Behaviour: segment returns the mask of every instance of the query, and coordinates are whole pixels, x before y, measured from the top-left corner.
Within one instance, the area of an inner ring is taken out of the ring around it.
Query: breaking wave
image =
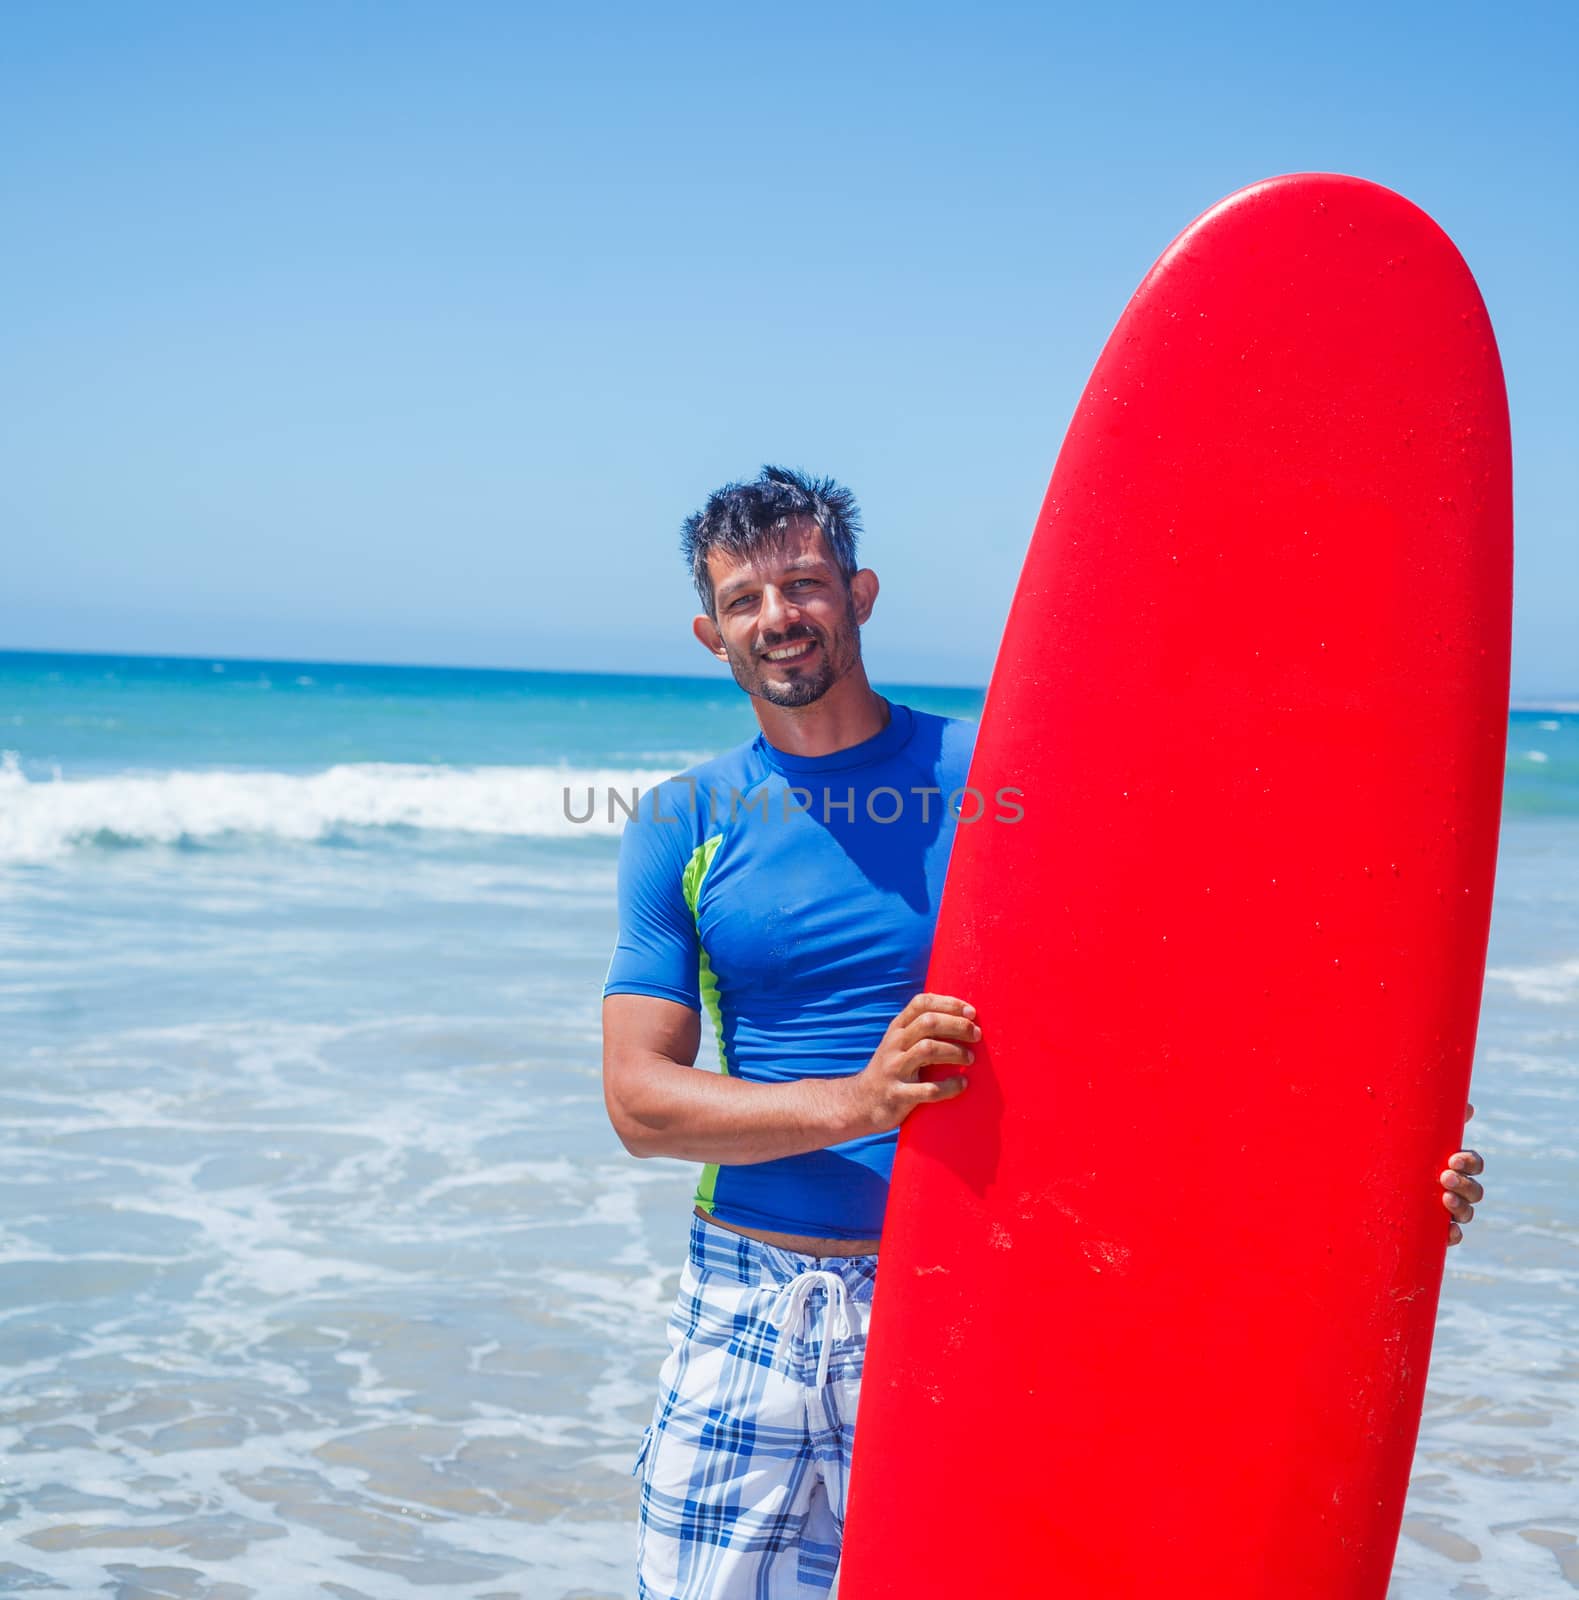
[[[566,837],[617,833],[624,813],[608,802],[609,791],[646,790],[672,774],[673,769],[572,768],[548,765],[461,767],[374,763],[342,764],[308,775],[273,771],[189,770],[31,781],[11,751],[0,764],[0,863],[40,862],[85,849],[150,845],[187,846],[253,839],[311,843],[343,838],[351,830],[401,829],[509,837]]]

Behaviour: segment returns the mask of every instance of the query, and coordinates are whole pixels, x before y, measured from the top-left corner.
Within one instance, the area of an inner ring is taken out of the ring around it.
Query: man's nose
[[[764,587],[759,616],[759,624],[764,632],[782,633],[798,619],[799,611],[794,602],[777,586],[769,584]]]

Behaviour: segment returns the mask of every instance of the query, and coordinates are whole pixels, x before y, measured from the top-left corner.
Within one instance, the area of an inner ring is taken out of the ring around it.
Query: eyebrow
[[[786,572],[798,572],[817,569],[828,570],[828,563],[820,557],[806,556],[788,563],[779,570]],[[716,601],[721,604],[735,597],[738,593],[751,587],[754,580],[743,578],[727,583],[717,592]]]

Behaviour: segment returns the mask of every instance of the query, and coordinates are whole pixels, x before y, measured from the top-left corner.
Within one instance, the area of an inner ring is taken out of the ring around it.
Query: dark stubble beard
[[[769,680],[769,666],[755,656],[743,656],[730,649],[729,660],[735,681],[747,693],[785,708],[808,705],[823,697],[860,659],[859,627],[854,614],[853,600],[847,598],[844,625],[830,638],[815,630],[799,633],[781,642],[786,645],[804,638],[815,638],[822,647],[816,671],[790,680]]]

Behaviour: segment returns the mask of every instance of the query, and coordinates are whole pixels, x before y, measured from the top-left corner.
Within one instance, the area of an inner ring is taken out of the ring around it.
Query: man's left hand
[[[1473,1218],[1475,1205],[1484,1200],[1484,1188],[1475,1178],[1485,1170],[1481,1155],[1473,1150],[1461,1150],[1449,1158],[1448,1169],[1441,1174],[1440,1183],[1444,1191],[1443,1202],[1451,1217],[1448,1241],[1450,1247],[1461,1243],[1463,1236],[1462,1227]],[[1466,1125],[1476,1112],[1472,1103],[1466,1109]]]

